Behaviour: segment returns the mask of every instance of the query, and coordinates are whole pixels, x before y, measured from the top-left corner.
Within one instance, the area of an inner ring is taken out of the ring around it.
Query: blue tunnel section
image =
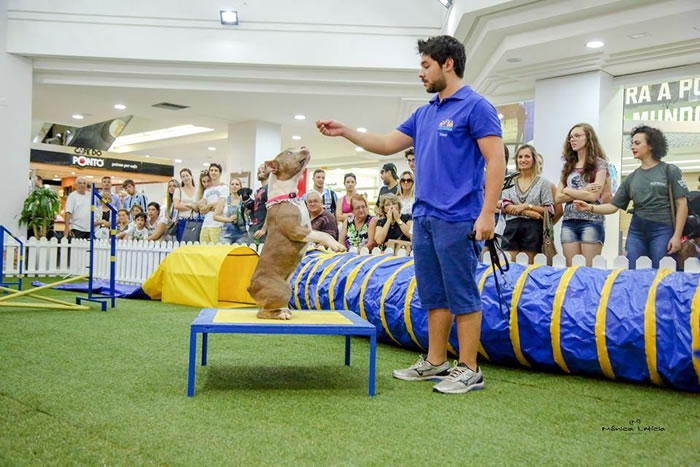
[[[577,266],[561,269],[540,265],[523,266],[512,263],[504,278],[485,264],[478,267],[477,277],[483,309],[481,337],[479,349],[480,358],[494,363],[523,366],[540,370],[601,376],[616,379],[655,384],[693,392],[700,392],[700,275],[654,269],[609,271]],[[350,310],[376,326],[378,339],[413,350],[424,351],[428,348],[427,310],[422,307],[416,286],[413,258],[384,255],[363,256],[352,253],[331,254],[312,251],[306,255],[290,279],[292,290],[290,308],[318,310]],[[451,331],[448,348],[453,355],[459,351],[455,325]],[[500,282],[503,300],[501,305],[494,279]]]

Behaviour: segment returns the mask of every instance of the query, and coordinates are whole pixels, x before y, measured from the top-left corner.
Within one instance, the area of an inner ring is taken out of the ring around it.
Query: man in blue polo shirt
[[[481,326],[481,304],[475,274],[478,259],[468,235],[474,230],[476,240],[492,239],[494,228],[494,213],[503,184],[505,165],[500,123],[495,108],[483,97],[462,83],[466,58],[463,44],[449,36],[439,36],[417,42],[422,64],[419,76],[428,93],[438,93],[425,105],[416,110],[397,130],[385,135],[362,133],[337,121],[317,121],[317,126],[323,135],[341,136],[373,153],[391,155],[414,145],[416,172],[415,203],[413,207],[413,247],[418,290],[422,305],[428,309],[429,352],[408,369],[394,370],[393,376],[407,381],[442,379],[433,389],[445,393],[462,393],[484,387],[483,375],[476,362]],[[447,360],[447,342],[456,315],[459,345],[459,362],[450,369]]]

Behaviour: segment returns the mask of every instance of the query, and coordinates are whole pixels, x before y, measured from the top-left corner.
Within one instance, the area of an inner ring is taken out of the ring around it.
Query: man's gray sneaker
[[[437,366],[433,365],[427,360],[425,355],[421,355],[414,365],[406,369],[393,370],[393,377],[399,379],[409,381],[419,381],[435,379],[441,379],[447,376],[449,371],[449,363],[446,361]]]
[[[479,390],[484,388],[484,381],[481,369],[478,366],[476,372],[471,369],[463,363],[459,363],[453,366],[447,377],[433,387],[433,391],[450,394],[460,394],[475,390]]]

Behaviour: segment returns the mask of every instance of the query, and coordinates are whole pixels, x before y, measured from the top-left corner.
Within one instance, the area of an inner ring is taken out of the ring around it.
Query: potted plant
[[[50,189],[46,188],[34,189],[25,200],[19,221],[20,226],[25,225],[33,230],[35,238],[46,237],[50,226],[60,210],[60,201],[57,193]]]

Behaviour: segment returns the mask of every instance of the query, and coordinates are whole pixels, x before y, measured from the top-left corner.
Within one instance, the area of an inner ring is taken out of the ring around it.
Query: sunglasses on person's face
[[[401,182],[404,183],[411,183],[414,181],[411,179],[401,179]]]

